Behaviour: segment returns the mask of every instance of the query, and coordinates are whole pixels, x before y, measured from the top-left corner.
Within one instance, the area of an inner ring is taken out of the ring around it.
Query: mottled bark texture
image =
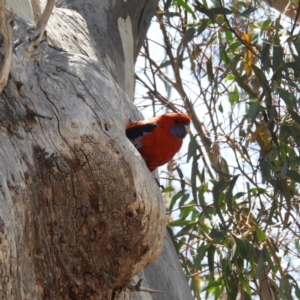
[[[148,2],[155,8],[155,1],[101,1],[76,1],[78,11],[74,13],[66,8],[55,9],[50,19],[50,25],[47,30],[52,46],[45,41],[40,44],[30,40],[32,29],[21,20],[16,20],[14,31],[14,44],[12,64],[9,80],[0,97],[0,299],[124,299],[130,296],[125,286],[135,274],[158,257],[162,250],[165,233],[165,213],[160,190],[138,153],[126,138],[124,131],[126,122],[139,116],[123,90],[131,91],[126,86],[126,66],[134,62],[139,45],[145,31],[142,27],[144,9]],[[54,24],[60,25],[64,36],[52,31]],[[72,35],[67,28],[77,28],[85,34]],[[126,35],[133,44],[127,44]]]
[[[91,47],[97,59],[105,65],[110,70],[111,74],[116,81],[126,92],[131,100],[133,99],[134,87],[134,64],[144,39],[151,20],[155,13],[158,0],[143,0],[137,1],[107,0],[103,1],[89,0],[58,0],[57,5],[59,8],[55,12],[64,14],[65,10],[67,9],[78,13],[84,21],[84,25],[88,33]],[[51,26],[56,29],[51,32],[64,31],[63,35],[71,40],[73,48],[80,48],[81,44],[73,40],[66,31],[57,24],[51,22]],[[76,30],[73,37],[78,37]]]

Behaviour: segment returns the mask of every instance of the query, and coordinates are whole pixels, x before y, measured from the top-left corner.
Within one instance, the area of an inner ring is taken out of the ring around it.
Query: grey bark
[[[165,212],[160,190],[138,153],[127,139],[124,132],[127,121],[142,117],[127,98],[133,96],[134,80],[134,63],[156,5],[156,1],[137,0],[133,1],[59,1],[60,7],[54,9],[47,27],[48,40],[44,42],[33,41],[34,31],[29,24],[17,19],[14,29],[14,40],[12,65],[8,82],[0,97],[0,299],[127,299],[136,297],[126,288],[132,277],[158,257],[162,250],[165,233]],[[145,270],[143,274],[152,289],[162,289],[165,293],[159,299],[189,299],[187,284],[172,246],[169,242],[157,268],[157,263]],[[148,299],[147,293],[139,299]],[[157,276],[156,282],[153,276],[153,269]],[[174,278],[174,284],[170,285],[170,278]]]
[[[6,290],[6,295],[12,294],[14,299],[31,299],[35,298],[62,299],[67,295],[72,299],[86,299],[91,296],[101,299],[111,299],[114,289],[124,286],[134,274],[157,257],[161,251],[164,234],[164,210],[159,189],[124,134],[125,125],[130,116],[129,103],[124,93],[115,83],[103,67],[97,62],[53,49],[44,44],[39,47],[40,53],[36,53],[34,60],[24,61],[25,45],[21,44],[15,51],[20,60],[14,60],[8,85],[1,97],[1,123],[2,127],[1,150],[1,175],[2,199],[1,220],[3,224],[3,234],[10,243],[0,252],[8,254],[3,262],[6,271],[2,279],[8,278],[12,288]],[[17,289],[30,281],[36,284],[34,289]],[[51,117],[51,120],[39,116]]]

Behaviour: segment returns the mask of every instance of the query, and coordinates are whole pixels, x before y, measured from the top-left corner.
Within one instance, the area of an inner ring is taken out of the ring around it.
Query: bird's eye
[[[180,120],[176,118],[175,120],[174,118],[174,123],[176,124],[180,124]]]

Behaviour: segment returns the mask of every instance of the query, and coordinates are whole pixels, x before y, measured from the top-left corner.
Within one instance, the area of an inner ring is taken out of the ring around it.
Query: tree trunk
[[[134,277],[134,282],[138,284],[138,280],[143,279],[142,284],[144,286],[151,289],[155,289],[164,292],[162,293],[154,293],[148,294],[144,292],[138,292],[132,293],[130,299],[135,300],[190,300],[194,299],[191,294],[191,291],[188,285],[180,264],[171,239],[168,233],[166,235],[163,252],[155,262],[145,268]]]
[[[130,295],[127,285],[133,276],[157,258],[162,251],[165,233],[165,212],[160,190],[138,153],[124,135],[126,123],[142,117],[128,99],[132,100],[134,88],[134,63],[157,4],[155,0],[106,1],[78,0],[74,1],[59,1],[48,22],[47,33],[48,39],[43,42],[43,36],[21,19],[16,18],[13,35],[14,44],[9,78],[0,98],[0,262],[0,299],[129,299]],[[32,23],[38,20],[45,3],[40,6],[37,1],[10,0],[7,4],[22,18]],[[169,292],[179,294],[178,299],[189,299],[191,295],[181,295],[178,289],[186,291],[187,286],[177,260],[175,266],[170,262],[177,258],[169,242],[168,257],[161,257],[175,274],[173,278],[180,278],[183,289],[178,285],[171,291],[166,288],[163,298],[152,299],[174,299]],[[9,59],[5,34],[0,43],[4,50],[2,61]],[[26,11],[32,12],[24,17]]]

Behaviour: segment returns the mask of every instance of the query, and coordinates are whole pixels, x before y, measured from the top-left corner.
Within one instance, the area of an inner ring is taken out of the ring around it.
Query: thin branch
[[[298,3],[298,6],[295,19],[291,32],[291,36],[292,36],[296,26],[298,23],[297,21],[299,17],[300,11],[300,3]]]
[[[170,59],[171,65],[173,70],[175,67],[175,60],[172,51],[171,47],[171,43],[168,37],[168,35],[165,27],[163,23],[162,16],[162,12],[159,8],[156,15],[161,29],[163,34],[164,40],[166,47],[166,51]]]
[[[276,267],[279,269],[280,274],[282,278],[286,275],[285,274],[282,268],[281,263],[277,255],[276,254],[272,244],[271,243],[269,239],[270,238],[266,238],[266,240],[265,241],[268,248],[272,257],[273,257]]]
[[[261,56],[256,52],[254,50],[251,44],[245,41],[237,32],[237,30],[233,29],[226,15],[224,15],[224,18],[227,24],[228,28],[224,28],[232,32],[241,43],[242,44],[255,55],[255,56],[260,58]],[[219,0],[220,6],[223,7],[222,1],[220,0]],[[224,26],[220,24],[219,24],[222,28]]]
[[[164,38],[165,43],[166,51],[170,59],[171,64],[175,77],[175,81],[173,80],[169,81],[177,91],[184,100],[184,104],[187,111],[192,120],[196,130],[199,135],[206,152],[212,164],[214,163],[214,158],[211,152],[209,145],[207,145],[204,125],[199,119],[196,113],[192,104],[188,98],[187,94],[185,92],[182,82],[179,67],[179,61],[180,51],[182,47],[183,39],[177,48],[177,55],[176,53],[177,58],[175,60],[171,48],[172,47],[168,38],[166,29],[161,18],[160,18],[159,14],[157,14],[159,22]],[[209,170],[209,174],[212,175],[212,172],[207,164],[207,169]],[[167,77],[162,74],[161,75],[167,80]],[[159,67],[157,71],[162,72]]]
[[[157,90],[153,89],[144,81],[137,75],[136,76],[136,80],[138,80],[154,95],[163,105],[169,109],[174,112],[178,112],[177,108],[176,107],[173,103],[169,101],[160,94]]]
[[[157,72],[163,77],[164,77],[164,79],[170,83],[176,88],[176,81],[172,79],[169,75],[162,71],[162,70],[154,60],[150,58],[150,56],[146,53],[140,52],[140,55],[145,57],[149,60],[150,64],[150,66],[154,66],[155,67]],[[154,73],[153,70],[152,72]],[[152,71],[152,68],[151,69]]]
[[[41,38],[43,35],[49,19],[55,4],[56,0],[48,0],[45,8],[42,15],[37,24],[35,31],[33,35],[32,41],[36,41],[36,40]]]
[[[13,14],[12,12],[8,12],[5,8],[4,0],[0,0],[0,29],[1,29],[4,40],[4,48],[5,54],[3,63],[2,67],[0,71],[0,92],[1,94],[7,82],[9,75],[11,67],[12,61],[12,42]]]
[[[155,72],[154,72],[152,64],[150,62],[149,66],[150,65],[151,72],[153,79],[153,86],[155,90],[157,90],[156,81],[156,79]],[[144,46],[145,52],[146,50],[146,54],[149,58],[150,57],[149,52],[148,41],[149,40],[145,39]]]
[[[31,5],[33,13],[35,24],[37,24],[41,16],[41,11],[40,0],[31,0]]]

